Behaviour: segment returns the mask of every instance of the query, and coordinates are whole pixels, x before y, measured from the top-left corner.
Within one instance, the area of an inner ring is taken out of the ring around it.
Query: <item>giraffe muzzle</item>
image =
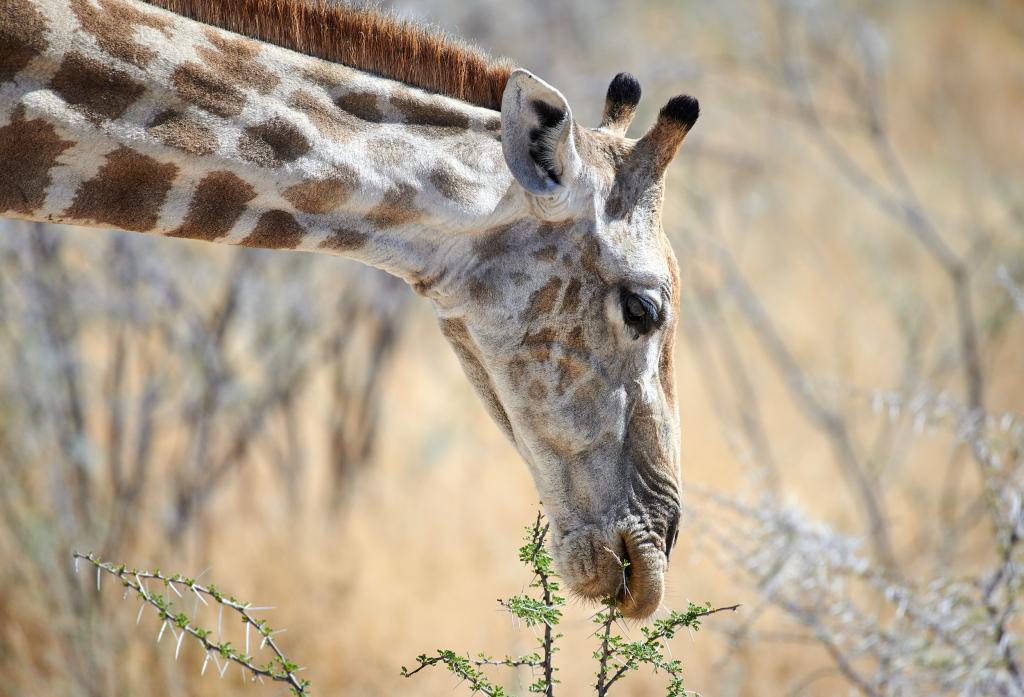
[[[573,592],[587,599],[598,600],[614,597],[618,608],[626,618],[643,619],[653,614],[661,604],[664,591],[667,560],[659,539],[630,525],[621,523],[608,526],[583,526],[566,533],[556,539],[553,547],[554,557],[558,570]]]
[[[664,553],[650,537],[627,534],[623,536],[625,551],[625,568],[624,579],[616,595],[617,606],[624,616],[631,618],[645,618],[651,615],[660,607],[664,593],[667,560]]]

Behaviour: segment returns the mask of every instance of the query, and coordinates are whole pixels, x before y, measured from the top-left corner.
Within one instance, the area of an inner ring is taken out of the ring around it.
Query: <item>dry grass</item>
[[[811,426],[735,306],[714,314],[723,279],[713,249],[727,247],[808,376],[854,388],[896,390],[918,371],[932,387],[962,394],[950,283],[918,243],[845,180],[795,114],[780,77],[778,20],[772,3],[717,13],[655,2],[623,12],[601,4],[563,9],[577,30],[563,38],[576,63],[546,46],[521,47],[512,30],[499,34],[470,10],[449,17],[483,33],[482,41],[552,78],[584,114],[598,112],[604,76],[626,68],[648,79],[638,129],[671,93],[687,90],[701,97],[703,117],[672,172],[666,217],[688,284],[684,312],[731,327],[758,400],[777,470],[780,498],[840,531],[863,534],[862,508],[840,477],[827,438]],[[317,378],[299,408],[309,464],[298,513],[288,509],[273,467],[257,455],[219,489],[200,525],[177,541],[162,539],[166,503],[153,491],[138,514],[133,563],[196,572],[211,564],[218,582],[257,602],[272,604],[290,654],[309,664],[316,695],[447,695],[453,682],[440,672],[405,682],[397,672],[403,661],[434,646],[469,646],[499,654],[530,648],[531,640],[506,622],[493,601],[524,583],[513,551],[538,502],[525,466],[486,417],[423,303],[406,315],[398,358],[383,382],[378,444],[372,466],[354,477],[348,506],[337,516],[325,511],[327,446],[317,425],[330,401],[324,378]],[[982,338],[989,410],[1024,412],[1024,320],[1013,312],[994,272],[1001,263],[1022,278],[1024,185],[1021,179],[1024,45],[1019,12],[1012,3],[923,3],[863,7],[847,1],[833,9],[870,17],[886,40],[884,93],[891,133],[921,202],[936,216],[952,247],[976,265],[972,291]],[[19,500],[14,507],[39,519],[36,528],[0,530],[0,694],[89,695],[74,658],[98,623],[111,624],[107,645],[94,647],[103,694],[174,695],[242,694],[238,680],[200,679],[194,652],[174,665],[171,648],[132,644],[134,610],[109,599],[83,624],[46,590],[59,562],[45,558],[52,532],[36,501]],[[980,486],[974,469],[950,465],[956,447],[943,432],[908,437],[887,451],[900,452],[881,477],[893,547],[908,577],[926,579],[942,557],[949,575],[970,574],[989,562],[985,521],[964,508]],[[677,379],[682,402],[684,480],[691,486],[741,496],[762,490],[765,473],[743,456],[733,393],[714,386],[731,375],[720,349],[687,339],[677,342]],[[734,640],[711,624],[696,640],[677,638],[673,649],[687,661],[688,685],[706,695],[778,695],[829,658],[814,645]],[[719,565],[693,519],[673,560],[666,603],[676,608],[689,599],[762,610],[756,592]],[[858,129],[844,127],[857,104],[821,63],[822,104],[840,125],[834,129],[874,178],[885,179],[884,165]],[[576,604],[567,614],[560,677],[575,695],[592,679],[589,615],[596,609]],[[838,389],[831,398],[858,438],[872,443],[888,421],[864,399]],[[779,611],[766,607],[756,632],[795,631]],[[233,252],[193,245],[193,251],[225,269]],[[800,694],[838,694],[840,681],[830,676]],[[624,683],[621,695],[651,694],[657,681]],[[74,231],[71,244],[89,246],[104,233]],[[661,69],[678,57],[685,77]],[[188,243],[152,241],[156,253]],[[961,521],[951,527],[936,523],[950,514]],[[38,549],[42,562],[31,563],[26,548]],[[584,67],[603,77],[572,77]],[[141,636],[157,631],[151,616]],[[93,424],[102,444],[103,418]]]

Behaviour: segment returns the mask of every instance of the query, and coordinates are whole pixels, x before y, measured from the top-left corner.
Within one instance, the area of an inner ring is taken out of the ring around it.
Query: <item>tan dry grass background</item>
[[[637,72],[646,90],[639,130],[671,94],[686,90],[700,97],[704,115],[671,174],[664,224],[675,240],[691,303],[713,294],[722,279],[707,255],[708,242],[728,247],[807,374],[863,389],[896,389],[906,373],[906,325],[919,328],[922,366],[940,364],[955,347],[949,284],[918,244],[845,181],[795,116],[778,77],[780,5],[730,2],[715,10],[689,3],[566,4],[564,9],[452,8],[436,1],[413,10],[521,60],[565,90],[578,116],[595,120],[606,80],[620,68]],[[336,518],[324,513],[325,444],[316,437],[328,399],[321,379],[299,407],[312,466],[298,514],[288,511],[271,468],[257,456],[227,478],[196,532],[174,542],[160,538],[167,502],[152,490],[137,522],[142,537],[129,562],[194,573],[207,566],[219,587],[260,604],[273,604],[273,624],[289,628],[282,646],[308,670],[316,695],[458,695],[453,679],[439,671],[404,681],[397,670],[419,653],[441,647],[501,654],[532,650],[531,632],[511,625],[494,600],[519,591],[527,580],[514,555],[524,526],[532,519],[538,501],[525,467],[487,418],[421,301],[405,317],[395,366],[384,379],[378,445],[371,465],[354,479],[348,506]],[[973,291],[981,325],[1006,301],[993,273],[998,263],[1021,269],[1024,133],[1024,28],[1020,6],[1011,2],[820,3],[819,13],[868,18],[886,46],[884,90],[891,133],[921,200],[939,219],[955,250],[981,259]],[[819,647],[753,643],[732,651],[725,633],[758,607],[756,593],[719,566],[695,534],[691,519],[672,563],[666,605],[744,603],[740,616],[712,618],[703,632],[674,640],[671,651],[686,662],[688,686],[704,695],[775,695],[828,659]],[[84,629],[50,601],[49,578],[21,559],[20,548],[0,530],[6,570],[0,577],[0,694],[88,695],[61,643]],[[856,504],[839,478],[827,443],[804,419],[752,334],[739,323],[735,335],[749,368],[779,469],[782,499],[843,532],[864,533]],[[151,647],[158,625],[151,613],[134,629],[135,607],[107,589],[100,620],[119,628],[112,645],[95,647],[107,694],[178,695],[278,694],[274,687],[243,687],[233,669],[224,681],[197,675],[201,659],[190,646],[175,664],[171,644]],[[706,382],[708,367],[691,341],[681,340],[676,354],[683,429],[683,472],[686,485],[736,495],[755,493],[761,484],[735,448],[735,424],[723,421]],[[939,543],[935,519],[951,440],[940,433],[914,439],[907,460],[883,479],[895,548],[912,575],[935,572],[929,550]],[[1024,411],[1024,324],[1018,314],[983,347],[991,411]],[[592,675],[591,607],[573,602],[562,629],[567,636],[558,657],[563,696],[585,694]],[[985,561],[985,529],[975,524],[960,542],[951,562],[965,572]],[[872,432],[882,420],[863,399],[847,399],[843,407],[860,433]],[[856,128],[837,131],[874,176],[885,177]],[[851,101],[836,81],[823,78],[822,103],[845,119]],[[621,695],[657,694],[662,680],[634,677],[622,684]],[[235,252],[196,245],[192,251],[224,270]],[[958,373],[944,369],[932,386],[963,394]],[[804,695],[847,694],[834,679],[815,683]],[[68,244],[91,245],[105,233],[68,230]],[[968,470],[959,485],[965,500],[979,485]],[[152,240],[154,255],[189,243]],[[769,609],[761,629],[789,627]],[[525,33],[543,22],[556,23],[528,39]],[[977,250],[977,230],[985,231],[985,247]],[[103,419],[93,423],[102,443]]]

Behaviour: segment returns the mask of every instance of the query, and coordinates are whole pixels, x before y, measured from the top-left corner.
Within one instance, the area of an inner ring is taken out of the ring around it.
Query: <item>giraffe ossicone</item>
[[[443,331],[493,419],[526,460],[551,523],[555,564],[573,592],[591,599],[616,594],[624,615],[645,618],[659,607],[680,511],[679,434],[672,356],[680,293],[677,264],[661,223],[665,170],[699,113],[692,97],[674,97],[641,139],[625,137],[641,94],[638,82],[624,73],[611,81],[600,127],[587,129],[576,121],[563,95],[543,80],[376,15],[305,0],[4,0],[0,22],[0,216],[112,228],[272,249],[294,249],[346,255],[402,277],[433,304]],[[257,6],[275,21],[257,21],[250,16]]]

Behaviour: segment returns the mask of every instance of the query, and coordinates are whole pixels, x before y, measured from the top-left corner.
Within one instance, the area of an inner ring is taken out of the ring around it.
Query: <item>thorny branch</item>
[[[631,657],[630,654],[647,655],[656,650],[664,641],[673,637],[680,627],[699,628],[699,619],[725,611],[735,612],[740,608],[740,604],[714,608],[693,606],[685,613],[672,613],[667,620],[656,621],[653,630],[642,628],[646,640],[624,651],[617,647],[610,629],[618,617],[613,605],[603,623],[603,633],[601,646],[597,690],[598,697],[604,697],[612,685],[636,667],[627,660],[605,681],[608,660],[616,655]],[[675,677],[677,673],[674,666],[657,657],[652,664],[665,670]]]
[[[230,662],[234,662],[250,673],[253,680],[266,678],[287,684],[296,696],[304,697],[309,694],[309,681],[297,677],[295,673],[301,669],[284,655],[274,638],[275,632],[265,620],[256,619],[252,614],[253,605],[224,595],[213,585],[205,586],[192,579],[178,575],[168,576],[158,571],[133,569],[103,561],[91,553],[73,552],[76,568],[79,560],[87,561],[96,568],[96,584],[99,591],[101,574],[104,572],[118,579],[125,589],[125,596],[133,590],[143,602],[139,617],[147,604],[155,608],[162,623],[158,639],[162,638],[164,632],[168,627],[177,639],[176,658],[185,634],[192,636],[203,648],[206,655],[202,669],[203,674],[211,657],[218,665],[219,674],[223,676]],[[245,651],[241,652],[233,648],[230,642],[216,642],[211,638],[212,632],[196,625],[185,613],[175,612],[172,598],[149,591],[143,579],[160,582],[181,598],[179,584],[186,593],[191,592],[206,605],[209,598],[237,613],[245,624],[246,640]],[[250,653],[249,638],[250,626],[261,638],[259,647],[269,646],[274,655],[272,660],[261,666],[254,663]],[[217,660],[217,654],[226,660],[222,668]]]
[[[526,594],[498,601],[509,613],[531,627],[543,624],[545,629],[539,652],[516,658],[493,659],[481,653],[476,659],[441,648],[433,655],[422,654],[416,658],[418,665],[413,669],[402,668],[401,674],[407,678],[428,667],[442,665],[466,683],[470,690],[494,697],[501,697],[506,693],[478,669],[489,666],[528,667],[541,672],[540,677],[528,687],[531,693],[554,695],[557,682],[553,658],[558,649],[556,644],[561,635],[554,631],[561,620],[565,599],[558,595],[559,586],[543,541],[549,529],[539,512],[536,520],[527,530],[524,546],[520,548],[520,560],[530,568],[534,575],[529,587],[539,591],[539,599]],[[645,666],[669,675],[667,694],[671,697],[680,697],[688,692],[683,687],[682,664],[678,659],[667,659],[664,654],[669,640],[682,628],[698,630],[702,618],[724,611],[736,611],[740,605],[712,608],[710,604],[701,606],[690,604],[685,612],[671,611],[668,616],[640,629],[644,639],[630,643],[613,630],[620,617],[613,597],[604,600],[604,609],[592,617],[602,641],[592,657],[598,662],[595,687],[597,697],[606,697],[611,687],[629,673]]]
[[[550,608],[553,604],[553,590],[551,580],[551,573],[547,565],[537,563],[539,555],[544,552],[544,542],[549,529],[549,524],[545,524],[541,527],[543,519],[542,513],[538,511],[537,517],[532,529],[531,543],[533,550],[529,563],[536,571],[542,592],[542,602]],[[552,661],[554,649],[553,644],[553,624],[545,621],[544,626],[543,650],[541,666],[543,671],[547,697],[552,697],[554,688],[553,669]]]

